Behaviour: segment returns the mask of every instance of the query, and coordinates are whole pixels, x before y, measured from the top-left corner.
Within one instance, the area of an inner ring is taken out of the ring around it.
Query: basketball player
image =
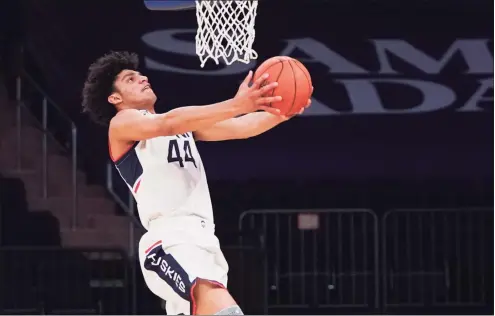
[[[247,138],[261,134],[288,119],[279,115],[277,110],[265,105],[282,100],[279,96],[262,97],[276,87],[277,82],[260,87],[265,75],[250,86],[251,71],[241,85],[235,97],[215,104],[177,108],[163,114],[155,114],[154,105],[157,99],[147,78],[138,72],[138,59],[136,55],[126,52],[112,52],[100,58],[90,66],[88,76],[83,89],[83,107],[95,121],[109,126],[108,134],[110,154],[118,171],[136,199],[141,222],[147,231],[140,240],[139,255],[143,276],[150,290],[165,301],[167,314],[172,315],[182,314],[225,315],[244,314],[226,289],[228,266],[214,232],[213,212],[204,168],[194,140],[213,141]]]

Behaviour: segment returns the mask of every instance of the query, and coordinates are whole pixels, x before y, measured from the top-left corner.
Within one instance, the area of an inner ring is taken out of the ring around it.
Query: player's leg
[[[166,301],[167,314],[205,314],[210,315],[214,314],[237,315],[243,314],[226,289],[228,265],[219,248],[208,251],[193,244],[182,244],[169,246],[162,243],[162,239],[171,240],[173,236],[165,236],[159,239],[148,231],[142,238],[140,242],[140,258],[142,271],[148,288],[156,295]]]
[[[192,285],[191,278],[187,272],[171,253],[165,253],[162,247],[162,241],[153,237],[147,232],[141,239],[139,249],[141,268],[145,282],[149,290],[166,302],[166,311],[168,315],[189,315],[191,308],[191,293]]]
[[[225,287],[217,282],[201,279],[196,279],[193,285],[192,296],[192,314],[197,315],[243,315],[242,311]]]
[[[193,301],[192,309],[195,314],[202,315],[243,315],[242,311],[228,291],[225,287],[227,283],[227,275],[229,268],[228,264],[222,252],[219,247],[212,247],[210,252],[213,262],[211,265],[211,270],[220,282],[210,281],[206,279],[197,278],[193,285],[192,295]]]
[[[220,249],[216,247],[212,247],[207,250],[199,246],[187,244],[166,247],[166,252],[172,255],[188,274],[192,281],[190,287],[189,295],[190,307],[190,314],[195,315],[243,315],[242,311],[230,294],[226,288],[227,281],[228,265]],[[205,234],[204,239],[211,238]]]

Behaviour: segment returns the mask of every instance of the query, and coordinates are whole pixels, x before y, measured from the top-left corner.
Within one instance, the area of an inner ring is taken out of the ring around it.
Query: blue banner
[[[362,4],[353,6],[331,1],[307,1],[303,7],[297,2],[264,1],[260,3],[256,24],[256,38],[254,47],[261,56],[249,65],[237,63],[231,66],[208,64],[203,70],[195,53],[196,16],[193,11],[164,11],[148,10],[142,3],[124,3],[110,0],[91,7],[85,2],[71,1],[70,5],[61,5],[55,8],[47,4],[32,25],[36,32],[30,39],[30,46],[42,62],[42,71],[63,104],[74,113],[79,112],[80,92],[87,68],[92,61],[109,50],[129,50],[139,53],[143,72],[147,74],[159,98],[157,110],[163,112],[175,107],[216,102],[233,96],[246,73],[268,58],[277,55],[287,55],[299,59],[310,71],[315,89],[312,107],[302,116],[295,118],[265,134],[249,140],[200,144],[200,151],[211,179],[273,179],[288,178],[307,179],[344,177],[351,178],[407,178],[484,177],[493,175],[493,15],[479,3],[479,7],[471,3],[448,5],[443,0],[425,7],[413,0],[399,6],[383,1],[380,5]],[[80,118],[80,125],[85,126],[88,146],[94,146],[94,138],[102,139],[96,154],[103,162],[107,157],[105,132]],[[64,91],[58,89],[60,82],[66,83]]]

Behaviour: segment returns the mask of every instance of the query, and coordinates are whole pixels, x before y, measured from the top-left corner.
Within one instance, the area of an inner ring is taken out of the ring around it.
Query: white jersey
[[[190,132],[181,135],[169,136],[163,136],[137,142],[128,152],[114,162],[117,169],[136,199],[140,219],[144,227],[148,230],[149,221],[160,216],[184,216],[191,215],[200,217],[213,222],[213,212],[207,180],[203,164],[197,149],[192,133]],[[145,115],[154,115],[145,111],[141,111]]]

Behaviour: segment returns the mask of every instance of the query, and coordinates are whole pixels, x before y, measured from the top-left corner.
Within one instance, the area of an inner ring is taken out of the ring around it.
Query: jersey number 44
[[[178,163],[180,167],[184,168],[186,163],[191,163],[197,168],[196,162],[192,154],[190,143],[188,140],[184,140],[183,145],[184,146],[180,146],[179,141],[174,139],[169,142],[168,154],[167,158],[169,163]]]

